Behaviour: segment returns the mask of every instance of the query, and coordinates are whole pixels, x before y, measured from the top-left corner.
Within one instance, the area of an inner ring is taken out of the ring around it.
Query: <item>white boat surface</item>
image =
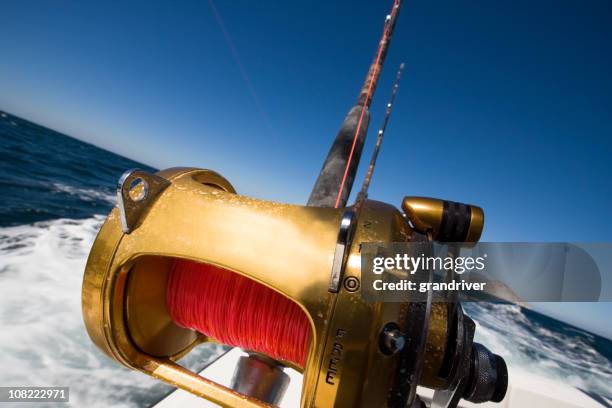
[[[499,403],[486,403],[476,404],[464,401],[460,402],[459,407],[466,408],[529,408],[533,407],[544,408],[612,408],[612,401],[602,397],[590,396],[586,393],[569,385],[531,374],[525,371],[514,369],[510,366],[508,391],[504,400]],[[199,373],[203,376],[225,386],[229,386],[238,360],[242,356],[247,355],[239,349],[234,348]],[[213,403],[182,390],[175,390],[153,407],[158,408],[188,408],[219,407]],[[295,370],[287,368],[285,370],[291,380],[279,408],[299,408],[300,396],[302,385],[302,375]],[[419,387],[418,394],[426,404],[430,402],[434,390]]]

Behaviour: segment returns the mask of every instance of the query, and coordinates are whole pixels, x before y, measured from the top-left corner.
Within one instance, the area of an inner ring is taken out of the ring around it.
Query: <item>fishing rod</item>
[[[377,139],[365,177],[360,191],[358,194],[356,201],[356,206],[359,206],[368,197],[368,190],[372,177],[380,149],[392,111],[399,86],[404,67],[404,63],[401,63],[396,76],[389,101],[387,105],[383,123],[377,134]]]
[[[404,292],[396,302],[380,298],[368,299],[373,269],[361,268],[365,244],[376,242],[379,247],[389,244],[477,243],[484,226],[484,214],[480,207],[431,198],[405,196],[399,209],[390,204],[367,199],[367,191],[400,81],[401,65],[359,200],[358,210],[346,207],[363,147],[370,118],[369,110],[402,2],[395,0],[390,14],[386,18],[378,50],[356,102],[347,115],[323,165],[306,206],[278,203],[239,195],[229,181],[210,169],[175,167],[152,174],[136,169],[125,171],[117,186],[117,207],[109,214],[94,242],[85,269],[82,290],[83,317],[89,336],[100,349],[117,362],[228,408],[266,408],[277,405],[290,379],[284,370],[291,367],[303,375],[300,404],[301,408],[362,407],[423,408],[416,386],[434,390],[430,408],[455,408],[462,397],[472,402],[501,401],[506,393],[508,375],[504,360],[473,340],[476,327],[458,301],[434,302],[431,288],[421,297]],[[238,347],[249,354],[234,365],[234,381],[229,387],[193,372],[176,362],[194,348],[206,342]],[[432,271],[425,271],[425,278],[432,282]],[[392,280],[392,273],[379,276]]]
[[[308,200],[308,206],[341,208],[346,206],[351,191],[366,137],[370,118],[369,108],[383,67],[402,3],[402,0],[395,0],[390,13],[386,16],[382,35],[373,61],[369,68],[367,75],[356,102],[345,118],[324,162]]]

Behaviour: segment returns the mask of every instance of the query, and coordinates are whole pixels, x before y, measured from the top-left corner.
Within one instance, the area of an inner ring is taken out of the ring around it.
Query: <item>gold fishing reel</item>
[[[216,266],[248,278],[277,292],[299,306],[311,325],[311,339],[305,367],[295,367],[303,373],[301,407],[365,407],[404,406],[415,399],[416,386],[421,385],[450,393],[439,398],[456,398],[457,387],[461,384],[460,397],[484,400],[502,400],[504,392],[502,362],[481,350],[473,352],[474,325],[457,304],[427,302],[369,303],[362,300],[360,284],[362,279],[360,244],[367,242],[405,242],[432,239],[479,239],[484,219],[481,208],[434,200],[407,198],[403,201],[404,215],[391,205],[366,199],[357,211],[353,208],[322,208],[276,203],[238,195],[226,179],[213,171],[191,168],[174,168],[151,174],[137,170],[125,173],[118,186],[118,205],[110,214],[98,234],[87,262],[82,289],[83,315],[88,333],[97,346],[116,361],[223,406],[236,407],[262,407],[270,404],[203,377],[179,365],[176,361],[198,344],[215,340],[195,331],[178,326],[170,317],[166,303],[166,289],[171,263],[178,258]],[[479,359],[481,367],[491,366],[490,371],[499,377],[497,383],[485,384],[471,373]]]

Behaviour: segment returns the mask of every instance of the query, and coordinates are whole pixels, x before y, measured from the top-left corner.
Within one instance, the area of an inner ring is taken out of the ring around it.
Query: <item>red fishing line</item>
[[[275,359],[289,361],[301,367],[305,365],[309,345],[311,330],[309,321],[302,309],[295,303],[279,293],[248,278],[215,266],[183,260],[175,260],[169,275],[167,290],[167,307],[173,321],[183,327],[193,329],[222,343],[265,354]]]

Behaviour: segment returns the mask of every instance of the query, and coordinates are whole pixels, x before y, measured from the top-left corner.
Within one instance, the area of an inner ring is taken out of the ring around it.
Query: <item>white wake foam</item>
[[[559,381],[574,387],[596,393],[612,399],[612,392],[609,381],[612,376],[612,364],[607,358],[598,352],[586,341],[578,336],[563,335],[543,327],[534,325],[517,305],[489,304],[485,306],[475,303],[466,304],[466,311],[475,319],[477,326],[475,339],[506,359],[511,377],[513,367],[547,378]]]
[[[0,385],[5,386],[70,386],[70,400],[72,406],[103,407],[130,407],[147,405],[163,396],[170,389],[141,373],[131,371],[106,357],[92,343],[85,330],[81,314],[81,284],[86,258],[103,219],[102,215],[83,220],[62,219],[28,225],[0,228],[0,368]],[[209,350],[199,354],[204,359],[219,350]]]
[[[88,202],[100,200],[108,202],[112,204],[116,204],[116,196],[107,192],[96,189],[80,188],[56,182],[52,184],[54,189],[54,190],[71,195],[77,197],[82,200]]]

